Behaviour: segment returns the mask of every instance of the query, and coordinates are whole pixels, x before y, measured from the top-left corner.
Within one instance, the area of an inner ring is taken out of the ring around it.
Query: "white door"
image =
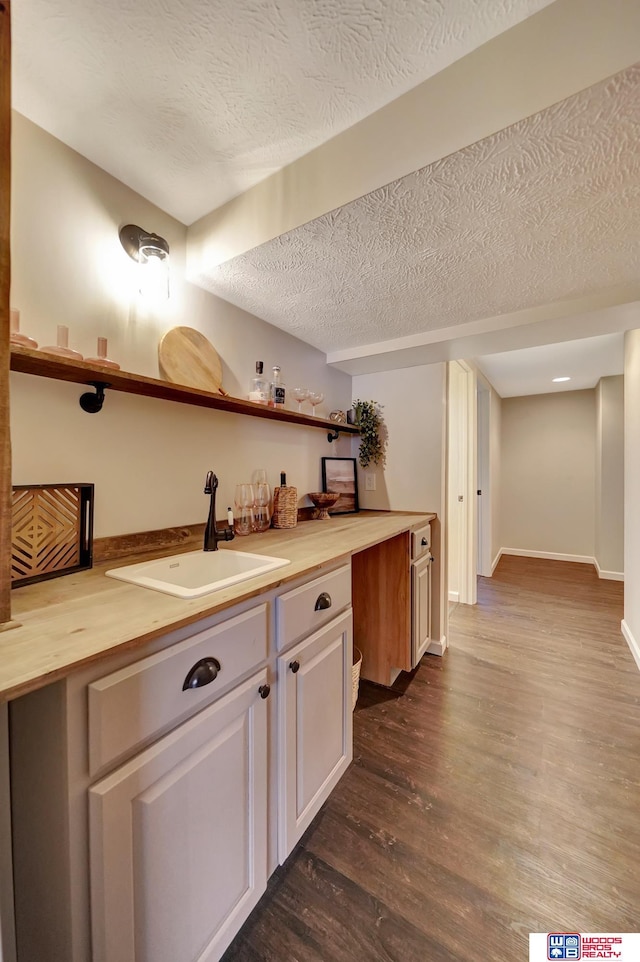
[[[476,576],[477,565],[476,478],[476,441],[477,427],[476,404],[476,377],[474,372],[461,362],[456,361],[449,363],[448,399],[447,474],[447,541],[449,601],[475,605],[477,597]]]
[[[478,487],[477,500],[477,532],[478,536],[477,557],[477,575],[491,576],[492,546],[491,489],[490,433],[491,429],[491,396],[489,390],[478,377],[477,406],[477,483]]]
[[[348,611],[317,632],[295,646],[278,659],[279,731],[279,857],[282,864],[347,768],[352,758],[352,711],[351,688],[352,666],[352,613]]]
[[[90,789],[90,842],[93,960],[99,962],[212,962],[218,960],[267,886],[267,704],[264,698],[267,675],[266,668]]]

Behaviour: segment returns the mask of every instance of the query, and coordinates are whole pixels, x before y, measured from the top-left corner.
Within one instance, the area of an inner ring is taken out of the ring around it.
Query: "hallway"
[[[598,579],[591,566],[504,556],[492,579],[479,579],[477,607],[457,606],[450,622],[451,648],[444,659],[427,655],[413,676],[402,675],[394,692],[362,684],[354,725],[354,763],[289,860],[271,879],[269,891],[223,958],[227,962],[496,962],[507,958],[526,960],[529,931],[630,932],[637,930],[640,873],[640,674],[620,633],[623,585]]]

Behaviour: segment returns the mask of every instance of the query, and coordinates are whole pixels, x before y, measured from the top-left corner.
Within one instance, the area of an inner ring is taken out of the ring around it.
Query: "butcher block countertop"
[[[431,521],[436,515],[424,513],[363,511],[357,514],[336,516],[326,521],[305,521],[292,530],[274,530],[237,539],[219,549],[229,548],[286,558],[291,562],[288,566],[197,599],[183,600],[149,589],[125,583],[104,575],[108,569],[177,553],[176,549],[133,555],[95,566],[89,570],[14,589],[12,593],[12,619],[20,625],[0,633],[0,700],[8,700],[68,675],[75,669],[127,648],[142,644],[170,631],[190,624],[308,574],[329,563],[346,560],[353,554]],[[190,544],[185,550],[198,550],[198,544]]]

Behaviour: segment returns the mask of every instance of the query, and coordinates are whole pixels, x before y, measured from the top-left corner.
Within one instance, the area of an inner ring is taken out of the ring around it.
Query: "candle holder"
[[[16,345],[33,349],[37,349],[38,345],[35,340],[20,332],[19,328],[20,324],[20,312],[15,309],[10,309],[10,343]]]
[[[86,362],[96,366],[119,370],[121,365],[107,357],[107,339],[103,337],[98,337],[97,342],[97,356],[84,358]]]
[[[69,330],[67,326],[63,325],[57,325],[57,342],[55,346],[45,346],[40,349],[42,352],[76,360],[83,361],[83,356],[78,352],[73,350],[68,347],[68,340]]]

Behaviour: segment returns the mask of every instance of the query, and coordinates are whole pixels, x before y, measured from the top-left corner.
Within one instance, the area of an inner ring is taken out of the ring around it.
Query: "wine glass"
[[[310,397],[308,388],[300,386],[292,388],[291,393],[292,397],[298,402],[298,413],[302,413],[302,403]]]
[[[270,527],[271,517],[270,507],[271,497],[271,493],[269,485],[265,482],[260,482],[254,485],[255,496],[254,519],[254,531],[261,532],[266,530]]]
[[[320,404],[324,399],[324,394],[320,392],[310,392],[308,398],[309,401],[312,406],[312,410],[314,415],[316,406]]]
[[[236,535],[249,535],[253,529],[254,521],[255,491],[253,485],[249,483],[242,483],[235,486],[235,512],[234,527]]]

